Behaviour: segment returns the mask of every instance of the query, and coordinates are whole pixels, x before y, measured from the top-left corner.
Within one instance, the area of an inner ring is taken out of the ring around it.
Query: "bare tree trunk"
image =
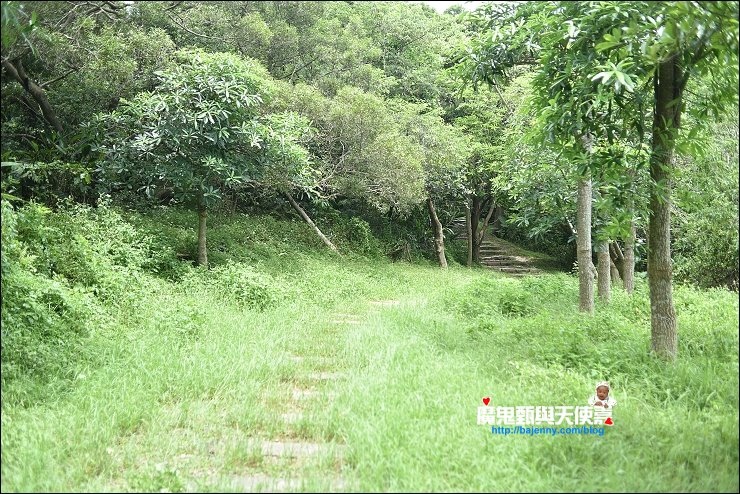
[[[477,244],[479,223],[481,210],[482,207],[480,198],[474,195],[472,196],[471,219],[471,230],[469,238],[472,250],[472,261],[476,263],[480,261],[480,245]]]
[[[681,72],[677,64],[678,56],[673,56],[660,64],[654,78],[655,105],[650,170],[651,183],[648,256],[648,273],[651,308],[651,340],[652,350],[660,356],[675,359],[677,352],[677,322],[672,297],[672,267],[670,247],[671,172],[673,168],[673,153],[675,142],[673,133],[679,126],[681,99]]]
[[[634,288],[635,252],[634,251],[636,235],[636,227],[634,219],[631,223],[631,231],[625,242],[623,269],[623,278],[625,291],[629,294],[633,294]]]
[[[198,207],[199,226],[198,231],[198,244],[197,263],[201,266],[208,267],[208,263],[206,241],[206,229],[207,211],[201,196]]]
[[[584,312],[593,313],[594,309],[593,276],[593,269],[591,239],[591,220],[592,198],[592,187],[590,175],[579,179],[578,187],[577,208],[577,257],[579,277],[579,309]]]
[[[23,88],[27,91],[40,107],[45,120],[60,134],[62,133],[62,126],[49,102],[45,92],[42,88],[29,78],[24,69],[21,61],[18,59],[14,63],[8,60],[2,60],[2,66],[13,79],[20,83]]]
[[[445,256],[444,247],[444,236],[441,222],[439,220],[431,197],[427,199],[427,203],[434,235],[435,250],[439,261],[440,267],[446,269],[448,266]]]
[[[467,239],[467,246],[468,250],[467,261],[467,266],[472,268],[473,260],[473,235],[472,228],[471,211],[470,204],[467,197],[465,201],[466,211],[466,217]]]
[[[611,295],[611,260],[608,245],[608,241],[600,241],[597,248],[598,292],[599,298],[604,302],[609,302]]]
[[[611,277],[612,285],[614,286],[618,286],[622,283],[622,279],[618,268],[614,261],[610,257]]]
[[[333,251],[337,252],[337,248],[321,231],[315,224],[307,214],[294,199],[289,192],[283,192],[288,199],[291,204],[305,221],[309,224],[323,242]]]
[[[624,255],[617,241],[610,241],[609,244],[609,250],[612,263],[612,281],[614,285],[617,280],[622,280],[624,272]]]
[[[477,242],[476,243],[479,251],[482,243],[491,218],[496,208],[495,202],[491,198],[491,203],[487,214],[482,225],[478,234]]]

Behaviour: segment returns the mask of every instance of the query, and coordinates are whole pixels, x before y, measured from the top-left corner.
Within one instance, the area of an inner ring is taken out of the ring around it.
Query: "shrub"
[[[211,294],[245,308],[262,311],[274,306],[284,295],[284,291],[278,282],[269,275],[257,272],[253,267],[240,263],[229,261],[224,264],[216,267],[209,271],[205,271],[201,269],[194,269],[182,279],[182,285],[186,290],[191,286],[199,286]]]
[[[7,202],[2,201],[2,313],[1,317],[2,337],[0,341],[1,353],[3,402],[28,404],[39,398],[46,383],[70,378],[76,365],[90,356],[82,343],[88,332],[88,328],[101,319],[101,308],[89,290],[81,286],[71,286],[66,278],[37,269],[38,256],[33,254],[28,238],[21,237],[21,226],[50,213],[44,208],[33,204],[16,212]],[[29,380],[33,385],[9,387],[9,383],[20,379]],[[43,222],[37,232],[41,237],[47,233]],[[43,252],[42,246],[35,245],[36,252]],[[39,237],[31,237],[32,242]]]

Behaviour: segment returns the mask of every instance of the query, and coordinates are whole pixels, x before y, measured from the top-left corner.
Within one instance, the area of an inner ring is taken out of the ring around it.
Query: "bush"
[[[182,286],[186,290],[193,286],[197,286],[220,299],[226,300],[244,308],[262,311],[274,306],[284,297],[285,292],[277,281],[269,275],[257,272],[253,267],[240,263],[230,261],[207,271],[200,269],[194,269],[182,279]]]
[[[183,270],[172,250],[161,238],[140,232],[124,220],[119,213],[102,204],[99,208],[64,203],[58,213],[36,203],[27,203],[15,211],[5,199],[2,203],[2,361],[3,391],[9,382],[17,380],[29,381],[27,386],[12,386],[13,396],[2,396],[11,402],[30,403],[46,394],[44,387],[52,382],[72,379],[77,368],[96,359],[93,350],[84,343],[92,330],[103,331],[114,319],[112,308],[137,306],[131,300],[139,297],[147,272],[159,274]]]
[[[31,203],[22,208],[18,217],[18,234],[34,258],[34,266],[46,276],[61,275],[72,284],[79,284],[99,290],[105,287],[112,288],[117,284],[110,276],[118,277],[122,273],[139,270],[166,276],[175,277],[180,266],[173,249],[161,238],[141,232],[124,220],[119,212],[103,204],[96,208],[68,203],[55,213],[43,206]],[[125,281],[121,288],[125,289]]]
[[[713,200],[708,206],[692,213],[684,215],[682,220],[676,220],[677,226],[673,235],[675,239],[675,280],[691,283],[701,287],[710,287],[723,286],[737,291],[740,268],[738,225],[738,206],[718,197]]]
[[[37,241],[39,237],[23,238],[19,227],[49,214],[47,209],[32,204],[18,211],[14,210],[7,201],[2,201],[2,313],[1,318],[2,336],[0,340],[1,354],[3,402],[29,404],[43,394],[42,388],[47,383],[71,378],[76,365],[90,356],[82,343],[88,332],[88,328],[102,317],[102,309],[88,289],[81,286],[72,286],[67,279],[52,272],[46,273],[36,267],[38,256],[30,252],[43,252],[43,245],[34,245],[29,242]],[[11,387],[6,385],[17,380],[28,380],[32,385]],[[42,238],[51,228],[41,223],[37,231]],[[39,262],[45,266],[49,262]]]

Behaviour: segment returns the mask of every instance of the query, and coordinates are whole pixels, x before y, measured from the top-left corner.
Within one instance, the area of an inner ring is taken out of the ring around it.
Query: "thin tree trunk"
[[[611,295],[611,260],[608,245],[608,241],[600,241],[597,248],[598,292],[599,298],[604,302],[609,302]]]
[[[467,247],[468,251],[467,260],[467,266],[472,268],[473,260],[473,235],[472,228],[471,211],[470,204],[467,197],[465,202],[466,210],[466,218],[467,240]]]
[[[611,277],[612,285],[614,286],[618,286],[622,283],[622,279],[618,268],[615,262],[610,258]]]
[[[448,266],[445,256],[444,247],[444,238],[442,225],[438,218],[432,199],[428,197],[427,204],[434,233],[434,239],[435,249],[441,269],[442,268],[446,269]]]
[[[491,205],[478,234],[477,245],[479,250],[484,239],[486,231],[488,227],[491,218],[495,210],[496,206],[491,198]]]
[[[472,259],[476,264],[480,259],[480,247],[477,243],[481,208],[481,201],[479,197],[473,195],[472,199],[471,216],[471,226],[470,239],[472,251]]]
[[[631,231],[625,242],[623,269],[623,278],[625,291],[629,294],[632,294],[634,290],[635,253],[634,251],[636,235],[636,225],[634,219],[631,223]]]
[[[673,359],[677,355],[677,322],[672,297],[672,267],[670,247],[671,172],[673,167],[673,152],[675,144],[673,132],[678,128],[681,102],[681,93],[680,89],[681,73],[676,63],[677,57],[672,57],[660,64],[654,78],[655,105],[650,173],[651,181],[648,259],[648,273],[651,308],[651,341],[652,349],[657,355]]]
[[[294,208],[300,215],[311,227],[316,233],[323,242],[332,250],[336,252],[337,250],[336,246],[327,238],[315,224],[307,214],[294,199],[289,192],[284,192],[289,201]]]
[[[2,60],[2,66],[13,79],[20,83],[23,88],[27,91],[40,107],[44,118],[60,135],[62,132],[62,126],[49,102],[45,92],[42,88],[29,78],[24,69],[21,61],[16,59],[15,63],[8,60]]]
[[[624,255],[617,241],[611,241],[609,244],[609,249],[612,262],[613,266],[612,273],[612,282],[614,283],[617,279],[622,281],[624,274]]]
[[[197,263],[201,266],[208,267],[207,249],[206,242],[206,229],[207,211],[202,199],[202,197],[199,202],[198,211],[199,222],[198,235],[198,246]]]
[[[577,207],[577,257],[579,277],[579,309],[584,312],[593,313],[594,309],[594,300],[593,285],[594,271],[592,259],[591,232],[592,192],[592,185],[590,174],[580,178],[578,184]],[[590,154],[590,138],[583,137],[586,149]]]

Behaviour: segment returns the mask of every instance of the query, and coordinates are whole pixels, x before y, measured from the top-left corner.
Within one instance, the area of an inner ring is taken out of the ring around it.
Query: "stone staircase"
[[[534,266],[532,259],[524,255],[516,250],[515,246],[492,235],[487,234],[481,245],[480,252],[480,264],[488,268],[516,277],[531,275],[542,274],[541,270]],[[465,222],[465,218],[458,218],[451,223],[451,228],[454,234],[453,239],[460,240],[467,243],[467,231]]]

